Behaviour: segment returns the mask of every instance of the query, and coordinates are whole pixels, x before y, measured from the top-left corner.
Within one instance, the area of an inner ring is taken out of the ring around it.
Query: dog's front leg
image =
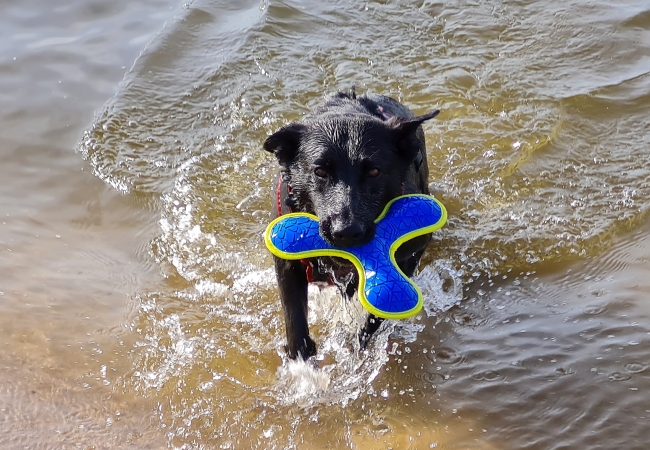
[[[305,360],[316,354],[316,343],[309,337],[308,322],[308,283],[305,265],[298,261],[290,261],[274,257],[280,297],[284,313],[287,342],[286,350],[290,358],[295,359],[299,355]]]
[[[366,320],[364,327],[360,330],[359,335],[360,350],[365,350],[373,335],[378,329],[385,319],[376,316],[372,314],[369,314]]]

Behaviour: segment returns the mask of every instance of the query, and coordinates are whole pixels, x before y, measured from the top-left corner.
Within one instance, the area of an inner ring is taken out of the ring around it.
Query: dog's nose
[[[360,244],[365,236],[365,231],[359,223],[350,224],[338,227],[332,230],[332,237],[335,242],[335,245],[340,246],[350,246]]]

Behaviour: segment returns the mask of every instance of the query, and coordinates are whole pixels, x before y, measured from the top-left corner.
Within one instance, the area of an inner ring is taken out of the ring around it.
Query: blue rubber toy
[[[265,232],[265,243],[273,254],[284,259],[295,260],[324,256],[336,256],[350,260],[358,270],[359,276],[358,296],[363,306],[374,315],[388,319],[401,319],[413,316],[421,310],[423,303],[422,292],[398,267],[394,255],[401,244],[415,237],[436,231],[446,223],[447,213],[443,205],[433,197],[421,194],[399,196],[389,202],[383,212],[376,220],[376,230],[374,238],[364,245],[342,248],[337,248],[330,245],[320,236],[318,218],[312,214],[302,213],[291,213],[279,217],[270,223]]]

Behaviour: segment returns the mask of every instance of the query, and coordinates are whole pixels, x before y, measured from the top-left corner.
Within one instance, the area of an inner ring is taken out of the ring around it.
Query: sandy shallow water
[[[105,2],[32,0],[0,8],[0,448],[266,449],[381,448],[518,449],[647,449],[650,419],[650,161],[650,8],[646,2],[512,1],[243,2],[154,0]],[[343,303],[333,290],[312,288],[310,318],[320,354],[309,364],[288,362],[282,352],[284,330],[269,256],[260,239],[271,209],[270,184],[277,166],[260,148],[266,135],[308,111],[323,95],[356,84],[357,91],[390,94],[420,114],[438,107],[443,113],[426,128],[432,190],[449,209],[449,224],[435,236],[416,278],[426,295],[425,311],[411,320],[386,325],[365,354],[349,344],[362,316],[357,305]]]

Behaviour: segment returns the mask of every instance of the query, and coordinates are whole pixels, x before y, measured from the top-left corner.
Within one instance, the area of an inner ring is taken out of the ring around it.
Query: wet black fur
[[[390,200],[405,193],[428,193],[428,170],[422,122],[436,116],[439,111],[417,117],[408,109],[393,99],[379,95],[366,95],[357,97],[353,89],[346,93],[340,92],[329,97],[299,122],[286,125],[265,140],[264,149],[275,155],[281,167],[281,173],[291,192],[288,202],[294,211],[309,212],[319,217],[320,233],[325,240],[338,247],[363,244],[374,236],[374,221]],[[287,351],[291,358],[301,357],[306,359],[316,354],[316,345],[309,335],[307,316],[307,282],[306,267],[302,262],[285,260],[275,257],[275,267],[284,314],[288,344]],[[323,280],[332,273],[347,296],[352,296],[356,290],[358,276],[353,265],[337,258],[317,258],[315,275]],[[397,250],[396,259],[402,271],[408,276],[412,276],[431,236],[425,235],[407,242]],[[362,349],[383,320],[371,315],[359,335]]]

